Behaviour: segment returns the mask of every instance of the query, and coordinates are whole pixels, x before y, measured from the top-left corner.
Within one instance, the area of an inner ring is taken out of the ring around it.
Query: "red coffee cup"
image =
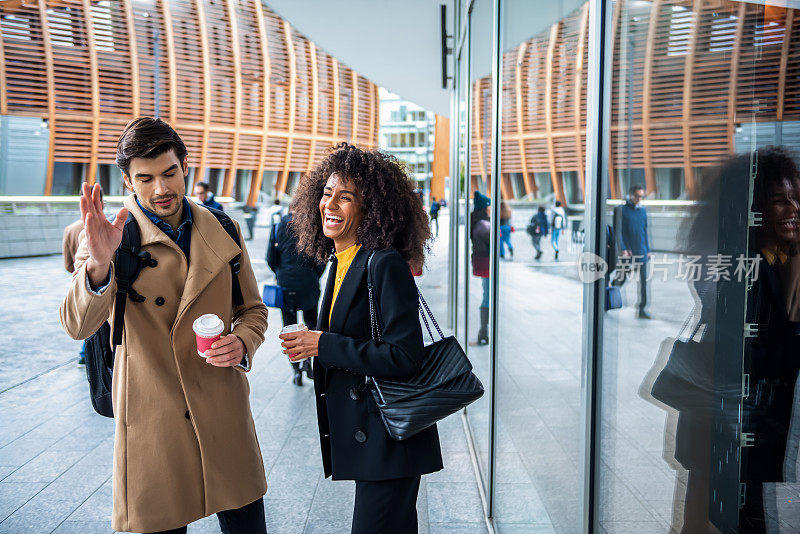
[[[193,324],[193,329],[196,335],[197,349],[199,356],[204,357],[204,353],[208,350],[215,341],[219,340],[224,329],[224,323],[216,314],[206,314],[197,318]]]

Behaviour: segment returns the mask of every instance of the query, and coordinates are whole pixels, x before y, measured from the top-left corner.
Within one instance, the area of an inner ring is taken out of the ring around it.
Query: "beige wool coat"
[[[247,251],[242,243],[239,278],[245,304],[232,311],[232,274],[228,261],[241,251],[209,210],[190,202],[193,220],[189,264],[179,247],[149,220],[131,196],[124,203],[139,224],[142,248],[158,261],[157,266],[143,268],[132,287],[147,300],[140,303],[127,299],[122,343],[116,350],[113,378],[113,404],[115,420],[113,475],[113,528],[118,531],[151,532],[176,528],[217,512],[241,507],[262,497],[266,491],[265,472],[249,403],[249,384],[241,367],[213,367],[197,354],[192,322],[199,316],[212,312],[223,318],[226,334],[232,332],[244,342],[250,363],[267,330],[267,310],[261,300]],[[64,330],[75,339],[87,338],[112,316],[116,289],[113,273],[110,286],[100,295],[88,291],[86,265],[89,250],[83,237],[76,258],[72,284],[59,310]]]

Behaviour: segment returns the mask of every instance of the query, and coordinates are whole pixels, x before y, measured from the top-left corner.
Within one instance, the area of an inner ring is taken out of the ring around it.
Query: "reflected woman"
[[[753,445],[742,449],[741,480],[748,487],[745,504],[740,513],[740,532],[766,532],[774,522],[778,504],[775,497],[776,483],[797,482],[786,477],[784,472],[797,376],[800,362],[800,308],[798,304],[798,250],[800,206],[800,174],[791,156],[781,147],[769,147],[758,151],[753,197],[753,211],[763,213],[763,224],[756,230],[755,249],[751,254],[760,253],[762,258],[760,273],[747,299],[752,307],[748,312],[751,322],[759,325],[759,330],[745,354],[743,372],[750,375],[750,395],[743,399],[742,431],[753,434]]]
[[[785,482],[784,469],[790,425],[800,349],[800,274],[797,252],[800,205],[799,173],[791,157],[780,147],[759,148],[752,183],[752,211],[763,214],[763,223],[749,231],[747,215],[752,162],[750,154],[735,156],[723,162],[718,178],[705,185],[688,228],[684,250],[701,258],[702,269],[690,284],[699,300],[696,324],[687,339],[673,343],[670,356],[652,388],[653,397],[678,411],[675,441],[671,456],[686,471],[685,492],[676,490],[673,529],[684,534],[707,531],[721,519],[711,498],[742,482],[746,485],[746,502],[739,512],[738,533],[768,532],[769,517],[775,508],[775,483]],[[747,295],[746,322],[758,325],[756,336],[744,344],[744,355],[737,357],[733,348],[742,347],[742,305],[746,283],[733,276],[727,279],[713,274],[714,259],[726,255],[735,261],[738,255],[761,259]],[[742,396],[742,373],[749,376],[749,395]],[[747,446],[739,446],[742,433],[752,436]],[[729,458],[733,469],[721,467],[722,458]],[[728,406],[722,411],[714,406]]]
[[[384,428],[378,407],[366,385],[367,377],[398,378],[411,377],[420,368],[424,354],[423,339],[418,314],[418,294],[411,270],[421,268],[430,234],[427,215],[404,168],[394,157],[341,143],[300,182],[292,207],[299,251],[322,262],[331,257],[331,266],[316,330],[281,335],[283,350],[293,362],[312,357],[319,430],[325,475],[337,480],[356,480],[352,534],[417,532],[416,502],[421,476],[443,468],[436,425],[404,441],[394,441]],[[372,341],[366,270],[371,269],[383,341]],[[371,266],[367,261],[374,250]]]

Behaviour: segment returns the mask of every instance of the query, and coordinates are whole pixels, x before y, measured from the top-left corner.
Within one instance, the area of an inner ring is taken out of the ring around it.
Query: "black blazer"
[[[437,429],[435,425],[407,440],[395,441],[388,435],[371,392],[362,389],[366,376],[383,377],[401,377],[413,375],[420,367],[424,353],[423,339],[418,313],[417,289],[409,266],[399,253],[393,250],[377,251],[372,260],[372,271],[378,305],[381,312],[383,343],[372,341],[366,274],[366,265],[371,250],[362,247],[354,259],[339,290],[329,326],[328,321],[336,272],[335,259],[329,273],[317,327],[324,332],[319,340],[318,357],[314,358],[314,381],[320,438],[325,476],[340,480],[384,480],[416,476],[440,470],[443,466]]]

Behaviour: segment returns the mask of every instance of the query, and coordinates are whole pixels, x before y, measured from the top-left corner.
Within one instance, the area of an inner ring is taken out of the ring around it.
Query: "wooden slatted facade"
[[[41,118],[48,122],[51,138],[45,194],[51,194],[55,162],[86,163],[86,179],[96,181],[98,164],[114,164],[116,142],[123,125],[140,115],[159,116],[176,128],[187,144],[196,182],[210,169],[224,171],[223,195],[235,192],[243,171],[249,171],[249,189],[242,193],[250,205],[255,203],[265,171],[277,171],[276,190],[284,193],[291,173],[307,171],[331,145],[344,139],[373,149],[378,144],[378,87],[317,47],[258,0],[8,0],[0,4],[0,114]]]
[[[657,190],[656,169],[671,169],[682,174],[686,198],[694,198],[697,175],[734,151],[735,126],[742,123],[792,121],[800,120],[800,17],[794,10],[723,0],[617,0],[613,18],[613,75],[610,155],[611,197],[622,198],[620,174],[631,168],[640,171],[649,191]],[[540,34],[504,53],[502,75],[502,193],[507,199],[527,195],[534,197],[544,184],[563,202],[580,202],[583,197],[587,115],[588,3]],[[473,188],[486,186],[491,171],[487,157],[491,152],[491,80],[488,76],[473,82],[471,174]]]

